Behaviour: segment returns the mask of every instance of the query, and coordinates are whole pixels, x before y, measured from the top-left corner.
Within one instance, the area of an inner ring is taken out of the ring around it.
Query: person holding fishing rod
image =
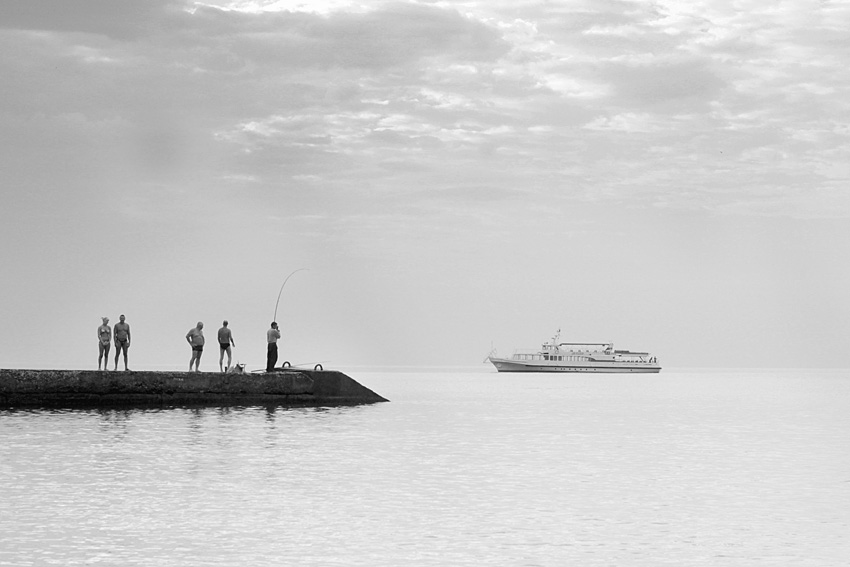
[[[285,279],[280,289],[277,299],[273,319],[275,320],[271,323],[271,327],[267,332],[267,338],[268,346],[266,371],[270,372],[274,371],[278,356],[277,340],[281,338],[281,334],[276,321],[277,317],[277,312],[282,292],[288,280],[297,272],[306,270],[306,268],[299,268],[290,273]]]
[[[266,372],[273,372],[278,356],[277,340],[281,337],[277,322],[272,322],[271,327],[267,332],[267,340],[268,344]]]

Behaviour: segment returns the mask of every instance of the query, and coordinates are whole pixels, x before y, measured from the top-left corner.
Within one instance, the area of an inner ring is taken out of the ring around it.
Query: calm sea
[[[664,371],[657,376],[500,374],[484,369],[368,372],[348,369],[349,375],[392,401],[371,406],[311,409],[226,408],[101,411],[0,411],[0,565],[301,566],[747,566],[759,565],[828,567],[850,565],[850,371],[789,370],[777,371]]]

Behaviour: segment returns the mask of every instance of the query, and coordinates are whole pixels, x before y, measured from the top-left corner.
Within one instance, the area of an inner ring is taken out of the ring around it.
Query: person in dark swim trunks
[[[121,320],[113,327],[116,350],[114,362],[115,368],[114,368],[117,372],[118,363],[120,354],[123,352],[123,358],[126,372],[128,369],[128,350],[131,340],[130,327],[125,321],[125,315],[121,314],[119,318]]]
[[[185,338],[192,348],[192,357],[189,363],[189,370],[192,371],[193,364],[196,372],[199,371],[199,365],[203,350],[205,339],[202,331],[204,324],[199,321],[195,327],[189,330]]]
[[[219,364],[221,372],[224,372],[230,368],[232,360],[232,354],[231,345],[235,348],[235,340],[233,339],[231,331],[228,327],[228,321],[224,320],[223,325],[218,331],[218,340],[220,347],[220,357]],[[223,358],[226,351],[227,355],[227,366],[223,368]]]

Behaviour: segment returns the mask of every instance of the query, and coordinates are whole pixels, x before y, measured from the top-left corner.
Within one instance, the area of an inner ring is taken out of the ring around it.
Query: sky
[[[614,342],[616,348],[650,351],[664,367],[849,367],[850,321],[850,2],[845,0],[735,1],[614,0],[354,1],[4,0],[0,6],[0,316],[0,368],[96,368],[99,318],[125,315],[132,331],[130,369],[188,369],[187,330],[203,320],[208,342],[200,369],[218,370],[215,332],[227,318],[236,343],[234,359],[253,369],[265,366],[265,333],[275,316],[281,326],[280,361],[342,369],[369,366],[481,366],[488,353],[535,347],[561,329],[561,340]]]

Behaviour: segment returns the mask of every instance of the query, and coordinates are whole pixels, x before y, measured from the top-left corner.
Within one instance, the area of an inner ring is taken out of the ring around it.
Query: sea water
[[[655,375],[587,375],[501,374],[483,368],[346,372],[391,402],[357,407],[293,409],[259,407],[137,410],[0,410],[0,566],[63,565],[231,566],[236,565],[339,566],[700,566],[847,566],[850,554],[850,371],[808,370],[665,370]]]

